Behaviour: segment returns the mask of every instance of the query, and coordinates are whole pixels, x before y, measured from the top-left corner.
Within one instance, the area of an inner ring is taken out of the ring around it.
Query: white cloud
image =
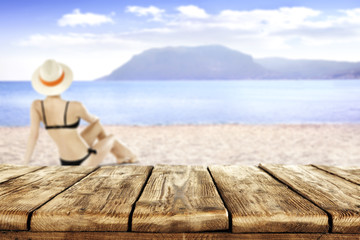
[[[354,9],[340,10],[338,11],[346,15],[342,17],[340,17],[337,19],[339,23],[344,24],[351,24],[360,25],[360,8],[356,8]]]
[[[153,21],[161,21],[162,17],[162,15],[165,11],[165,10],[152,6],[147,7],[133,6],[128,6],[126,10],[126,12],[134,13],[137,16],[151,16]]]
[[[221,11],[219,15],[215,17],[214,22],[215,26],[217,24],[223,27],[227,27],[231,29],[255,29],[268,32],[272,31],[276,31],[286,29],[293,29],[303,25],[307,22],[309,18],[319,16],[322,12],[311,9],[302,7],[298,7],[288,8],[286,7],[273,10],[261,10],[243,11],[239,11],[227,10]]]
[[[193,18],[204,19],[209,17],[209,16],[204,9],[198,7],[193,5],[189,5],[185,6],[181,6],[176,9],[181,13],[181,15],[189,18]]]
[[[58,21],[58,25],[62,27],[69,26],[74,27],[78,25],[85,26],[87,25],[94,26],[100,25],[106,23],[113,23],[113,21],[111,17],[105,15],[90,13],[81,13],[79,9],[75,9],[72,13],[63,15]],[[114,15],[114,12],[112,12],[111,15]]]
[[[178,13],[174,14],[162,14],[162,23],[166,26],[175,29],[186,29],[193,31],[208,29],[214,30],[221,29],[227,29],[235,31],[246,31],[251,32],[254,34],[268,34],[305,27],[318,28],[323,28],[331,26],[332,22],[328,20],[326,21],[315,20],[322,15],[322,12],[314,9],[303,7],[283,7],[278,9],[268,10],[260,10],[262,9],[247,11],[227,10],[223,10],[217,14],[208,14],[205,10],[194,5],[188,5],[177,7]],[[150,11],[150,8],[134,7],[128,7],[127,11],[135,13],[138,16],[148,16],[152,17],[157,11]],[[155,9],[159,9],[158,8],[151,6]]]
[[[168,18],[167,24],[171,26],[178,26],[183,28],[198,29],[210,28],[213,29],[220,29],[218,28],[233,30],[249,31],[255,33],[270,33],[285,30],[298,28],[302,26],[306,26],[314,22],[312,18],[320,16],[321,12],[309,8],[299,7],[295,7],[291,8],[281,8],[273,10],[258,10],[246,11],[224,10],[216,15],[209,15],[204,10],[204,14],[198,14],[198,18],[189,18],[185,20],[176,16],[172,16]],[[196,14],[189,11],[188,16]],[[182,17],[185,13],[181,13]],[[198,7],[194,6],[194,9]]]
[[[206,13],[206,18],[194,17],[202,14],[191,13],[189,9],[175,12],[171,14],[162,9],[153,6],[147,7],[130,6],[125,11],[152,21],[156,19],[160,20],[147,25],[140,24],[145,27],[126,32],[113,30],[112,33],[98,31],[89,33],[76,33],[74,29],[72,33],[34,34],[19,42],[12,49],[2,49],[6,56],[18,54],[7,66],[14,65],[19,58],[26,59],[25,63],[35,57],[40,59],[55,58],[67,63],[73,67],[77,79],[93,79],[107,74],[133,56],[149,48],[171,46],[192,46],[216,44],[224,45],[256,57],[276,56],[290,58],[298,58],[360,61],[359,43],[360,39],[360,9],[348,9],[330,14],[309,8],[300,7],[245,11],[223,10],[215,14]],[[7,77],[12,76],[14,71],[3,70],[8,72]],[[19,72],[14,78],[24,79]],[[26,78],[31,75],[33,69],[29,69]]]

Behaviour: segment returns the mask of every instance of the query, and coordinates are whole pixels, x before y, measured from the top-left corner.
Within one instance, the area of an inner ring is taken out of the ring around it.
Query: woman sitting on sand
[[[103,127],[96,116],[90,114],[84,106],[80,102],[63,100],[60,95],[63,92],[71,85],[73,77],[72,71],[65,65],[52,60],[46,60],[34,73],[32,77],[32,86],[39,93],[48,96],[43,100],[36,100],[31,104],[30,119],[31,123],[30,130],[30,134],[25,156],[25,163],[28,164],[35,147],[39,132],[40,121],[42,121],[48,133],[55,142],[59,150],[61,165],[70,165],[97,166],[103,161],[106,155],[110,152],[115,155],[118,163],[131,163],[136,161],[135,155],[127,148],[123,145],[111,134],[106,134]],[[90,124],[80,133],[77,130],[81,118]]]

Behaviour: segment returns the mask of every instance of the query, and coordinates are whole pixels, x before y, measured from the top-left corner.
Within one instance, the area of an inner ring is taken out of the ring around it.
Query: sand
[[[114,134],[137,154],[141,165],[174,164],[204,165],[219,164],[229,164],[256,165],[260,163],[305,164],[318,164],[352,166],[360,166],[360,124],[311,124],[309,125],[190,125],[168,126],[105,126],[106,131]],[[0,164],[23,164],[23,158],[30,127],[0,127]],[[56,146],[43,128],[41,129],[38,141],[30,165],[60,165]],[[115,158],[110,154],[104,161],[102,165],[115,164]]]

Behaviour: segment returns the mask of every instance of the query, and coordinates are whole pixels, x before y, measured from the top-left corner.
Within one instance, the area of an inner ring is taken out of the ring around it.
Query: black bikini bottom
[[[97,154],[97,151],[93,149],[89,148],[88,150],[88,154],[83,158],[79,160],[72,161],[64,160],[60,158],[61,164],[61,165],[65,166],[66,165],[70,165],[74,166],[75,165],[79,166],[84,161],[93,153],[93,154]]]

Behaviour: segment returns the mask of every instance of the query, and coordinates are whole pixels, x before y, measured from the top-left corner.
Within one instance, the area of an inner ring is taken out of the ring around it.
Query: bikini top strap
[[[45,114],[44,103],[45,102],[41,101],[42,112],[43,114],[43,118],[45,126],[46,128],[47,126],[46,118]]]
[[[66,127],[67,124],[67,120],[66,122],[67,116],[67,114],[69,102],[68,100],[66,103],[64,114],[64,124]]]

